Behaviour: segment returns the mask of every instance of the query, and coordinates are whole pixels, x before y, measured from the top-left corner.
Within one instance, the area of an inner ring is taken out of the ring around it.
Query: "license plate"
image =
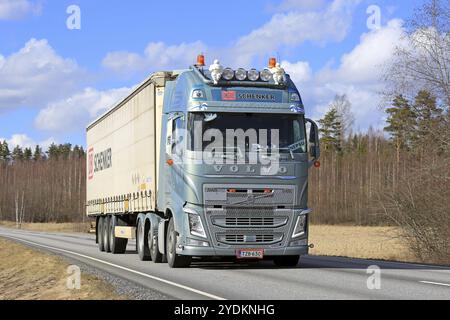
[[[236,255],[238,259],[263,259],[264,253],[264,249],[241,249],[236,251]]]

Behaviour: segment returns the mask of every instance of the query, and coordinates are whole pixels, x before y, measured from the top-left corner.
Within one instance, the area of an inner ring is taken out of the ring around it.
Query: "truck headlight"
[[[190,232],[191,234],[197,236],[204,238],[207,238],[206,235],[205,229],[204,229],[200,215],[199,215],[190,210],[185,212],[188,213]]]
[[[303,215],[298,216],[293,233],[292,238],[296,238],[301,236],[305,234],[306,230],[306,226],[307,216],[306,214],[301,214]]]

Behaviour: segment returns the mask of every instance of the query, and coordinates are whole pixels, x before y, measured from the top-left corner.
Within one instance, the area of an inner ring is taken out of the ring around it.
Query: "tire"
[[[103,234],[104,230],[103,226],[104,222],[104,217],[100,216],[99,218],[98,216],[97,227],[97,238],[99,251],[103,252],[105,251],[104,242],[104,236]]]
[[[274,260],[275,265],[281,267],[293,267],[297,266],[300,258],[299,254],[294,256],[283,256],[275,257]]]
[[[110,228],[110,223],[111,217],[109,216],[105,216],[104,219],[103,226],[103,230],[104,246],[105,252],[110,252],[110,238],[109,234]]]
[[[118,217],[113,215],[111,218],[110,222],[109,235],[110,239],[109,240],[110,245],[111,253],[116,254],[122,254],[126,252],[126,248],[128,241],[128,239],[122,238],[117,238],[115,235],[115,227],[122,225],[121,221]]]
[[[151,258],[150,254],[150,250],[148,246],[148,226],[146,226],[145,221],[142,220],[144,219],[139,219],[137,229],[137,235],[136,239],[137,247],[138,254],[141,261],[149,261]]]
[[[167,232],[166,245],[166,253],[168,265],[172,268],[185,268],[190,266],[192,260],[192,256],[185,256],[176,254],[177,236],[174,226],[174,221],[171,217],[169,224]]]
[[[151,260],[155,263],[162,263],[163,261],[163,254],[160,253],[158,247],[158,239],[156,235],[154,235],[154,230],[153,226],[150,225],[149,231],[148,234],[148,246],[150,250],[150,252]]]

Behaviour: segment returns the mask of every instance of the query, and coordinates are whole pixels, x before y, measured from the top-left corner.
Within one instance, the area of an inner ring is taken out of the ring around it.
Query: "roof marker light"
[[[277,62],[276,58],[272,57],[269,59],[269,66],[267,67],[271,68],[275,68],[277,63]]]
[[[205,66],[205,56],[203,54],[199,54],[197,57],[197,61],[196,65],[200,67],[203,66]]]

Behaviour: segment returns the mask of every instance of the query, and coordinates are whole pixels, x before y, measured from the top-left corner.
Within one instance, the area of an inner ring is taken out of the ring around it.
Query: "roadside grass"
[[[0,238],[0,300],[121,300],[126,298],[115,293],[115,289],[110,285],[95,277],[87,274],[81,274],[81,288],[73,290],[68,289],[66,283],[68,275],[67,270],[69,264],[59,257],[39,251],[31,249],[23,245],[7,240]]]
[[[425,262],[418,259],[409,248],[407,243],[402,236],[401,229],[397,227],[350,226],[332,225],[310,225],[310,243],[314,243],[315,248],[310,250],[310,254],[315,255],[349,257],[356,258],[386,260],[408,262]]]

